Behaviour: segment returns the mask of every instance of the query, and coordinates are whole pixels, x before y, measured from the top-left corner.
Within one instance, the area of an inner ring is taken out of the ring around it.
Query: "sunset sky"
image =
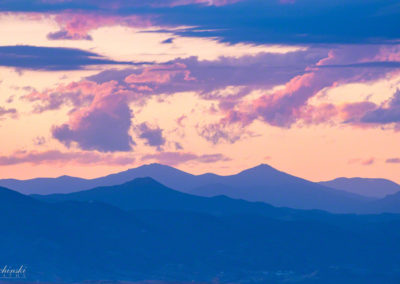
[[[66,175],[95,177],[155,162],[170,165],[192,173],[214,172],[220,174],[231,174],[264,162],[285,172],[314,181],[327,180],[341,176],[378,177],[400,182],[400,6],[399,0],[358,0],[350,1],[292,0],[1,0],[0,8],[0,178],[25,178]]]

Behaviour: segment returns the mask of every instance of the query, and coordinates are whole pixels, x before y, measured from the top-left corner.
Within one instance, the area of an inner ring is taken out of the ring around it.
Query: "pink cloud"
[[[188,118],[187,117],[186,115],[180,115],[182,116],[178,117],[176,121],[177,123],[180,127],[184,127],[183,121]]]
[[[378,68],[379,65],[374,62],[372,64],[372,68],[363,67],[363,65],[356,66],[359,63],[371,62],[381,51],[380,47],[375,46],[362,48],[353,46],[347,47],[343,46],[334,50],[331,50],[326,57],[320,60],[313,66],[307,68],[308,72],[304,74],[293,77],[283,88],[271,94],[265,95],[253,100],[247,101],[243,101],[235,107],[227,110],[221,109],[225,116],[220,123],[226,125],[234,123],[238,123],[245,126],[253,122],[254,120],[259,119],[271,125],[281,127],[289,127],[298,122],[302,122],[306,124],[332,123],[332,118],[341,118],[349,123],[359,123],[363,115],[377,107],[373,103],[363,102],[349,104],[345,104],[341,106],[327,105],[315,106],[309,105],[308,101],[322,90],[343,84],[353,82],[364,82],[378,79],[393,71],[390,69]],[[389,114],[393,117],[398,115],[393,111]]]
[[[73,13],[63,12],[63,13],[55,15],[55,20],[60,27],[59,31],[48,34],[49,39],[57,40],[61,39],[80,40],[91,40],[90,32],[101,27],[119,25],[133,27],[148,27],[152,25],[150,17],[146,16],[139,16],[135,15],[129,16],[121,16],[107,15],[93,14]]]
[[[101,84],[85,80],[84,81],[74,82],[66,85],[64,84],[60,84],[55,88],[47,89],[42,92],[34,91],[22,97],[31,102],[40,102],[34,106],[34,112],[39,113],[50,110],[59,109],[63,105],[70,105],[77,107],[84,105],[91,102],[96,94],[104,95],[109,93],[112,88],[114,87],[115,83],[110,84],[109,82]]]
[[[197,128],[199,135],[214,144],[224,141],[234,143],[247,133],[245,127],[255,120],[260,120],[273,126],[290,128],[295,122],[307,125],[326,123],[346,123],[350,125],[373,125],[364,121],[365,115],[380,108],[369,102],[361,102],[338,105],[329,104],[315,105],[309,104],[309,100],[324,89],[334,87],[344,83],[378,79],[388,74],[389,70],[378,68],[355,68],[337,67],[351,58],[356,61],[374,57],[380,50],[377,46],[360,50],[345,46],[330,52],[312,51],[281,55],[262,54],[255,56],[246,56],[242,58],[222,58],[212,61],[200,61],[196,58],[178,59],[166,64],[121,70],[107,70],[82,81],[60,86],[41,92],[31,92],[25,98],[33,102],[40,102],[35,107],[36,112],[59,108],[63,105],[72,106],[69,122],[53,127],[53,136],[68,147],[76,145],[82,149],[104,151],[130,151],[134,143],[130,133],[132,113],[128,105],[130,101],[142,102],[154,95],[163,94],[172,94],[185,91],[197,91],[200,98],[217,101],[219,109],[214,108],[214,112],[224,117],[218,122]],[[294,73],[290,70],[283,72],[281,68],[272,68],[271,73],[265,74],[269,64],[298,63],[299,59],[304,60],[303,64],[304,71]],[[286,83],[283,88],[255,99],[246,100],[246,95],[253,90],[269,88],[284,81]],[[228,86],[237,86],[237,91],[227,96],[221,95],[220,90]],[[386,119],[397,117],[397,103],[391,103],[391,113],[386,112]],[[322,60],[321,53],[325,56]]]
[[[325,123],[331,123],[332,119],[338,116],[339,112],[337,107],[335,105],[331,104],[322,104],[317,106],[307,105],[303,107],[298,111],[302,112],[298,114],[299,119],[301,117],[302,122],[306,125],[315,125]]]
[[[125,78],[125,82],[129,84],[133,84],[133,88],[137,88],[135,84],[145,83],[164,84],[169,82],[176,76],[183,73],[183,80],[188,81],[194,80],[195,79],[190,77],[190,71],[186,69],[186,65],[181,63],[176,63],[169,65],[151,66],[146,68],[139,74],[131,74]],[[149,91],[154,89],[147,86]],[[141,87],[146,87],[145,85]]]
[[[375,160],[374,158],[370,158],[370,159],[365,160],[361,162],[363,166],[364,165],[366,166],[374,164]]]
[[[400,46],[398,45],[394,45],[392,46],[387,46],[381,47],[379,52],[374,58],[374,60],[379,61],[395,61],[400,62]]]
[[[355,158],[357,159],[352,159],[347,162],[350,164],[359,164],[365,166],[369,166],[374,164],[375,162],[375,158],[371,158],[365,159]]]
[[[284,89],[278,91],[270,95],[265,95],[246,104],[239,105],[238,110],[230,110],[223,121],[226,123],[235,123],[239,122],[244,125],[246,125],[258,118],[272,125],[282,127],[289,127],[299,119],[303,113],[302,114],[302,109],[307,103],[308,99],[312,97],[323,88],[331,86],[334,83],[325,72],[322,74],[316,72],[306,73],[307,74],[297,76],[292,79],[286,84]]]
[[[118,15],[91,13],[69,12],[64,11],[64,12],[54,15],[54,19],[60,28],[58,31],[48,34],[48,38],[54,40],[91,40],[90,32],[101,27],[122,25],[123,26],[143,28],[153,26],[153,16],[136,15],[122,16]],[[128,4],[128,6],[137,7],[145,6],[162,7],[167,6],[171,7],[178,6],[196,4],[203,4],[209,6],[222,6],[231,4],[244,0],[170,0],[168,1],[153,1],[146,3],[140,1],[127,3],[123,1],[104,1],[104,3],[98,3],[99,6],[105,8],[115,10],[122,8]],[[38,20],[45,16],[52,16],[50,15],[35,13],[25,13],[29,19]],[[65,1],[57,1],[61,3]]]
[[[45,111],[57,109],[64,105],[69,105],[73,107],[69,114],[69,122],[51,128],[53,137],[68,147],[75,146],[85,150],[95,150],[103,152],[118,151],[130,151],[134,142],[130,132],[132,128],[131,119],[133,115],[128,103],[132,100],[140,99],[143,95],[135,90],[129,89],[129,85],[120,84],[116,81],[109,81],[102,83],[96,83],[92,81],[83,80],[65,85],[60,85],[53,89],[49,89],[42,92],[34,91],[23,97],[30,102],[40,102],[34,106],[34,112],[39,113]],[[155,68],[144,68],[140,74],[130,74],[126,80],[130,83],[165,83],[178,74],[182,73],[185,80],[190,80],[184,66],[176,64],[169,66],[163,66]],[[160,133],[160,128],[148,129],[139,135],[149,140],[150,145],[159,146],[165,142],[163,137],[153,136]]]

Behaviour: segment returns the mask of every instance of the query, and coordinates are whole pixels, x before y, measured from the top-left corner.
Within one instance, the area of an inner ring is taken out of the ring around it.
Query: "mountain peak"
[[[10,206],[13,207],[18,206],[26,204],[33,204],[37,203],[37,201],[32,199],[32,198],[20,193],[10,189],[3,187],[0,186],[0,204],[3,208],[4,206],[8,207]]]
[[[142,165],[141,166],[134,168],[129,169],[124,173],[135,172],[139,172],[151,174],[158,173],[165,173],[182,172],[182,171],[173,167],[166,165],[158,163],[152,163],[148,164]]]
[[[260,164],[253,168],[270,168],[268,169],[272,168],[273,168],[273,167],[267,164],[263,163]]]
[[[141,167],[159,168],[171,168],[170,166],[158,163],[149,163],[151,164],[146,164]]]
[[[252,168],[247,169],[241,172],[242,173],[248,172],[246,173],[253,172],[258,172],[273,171],[275,172],[279,170],[277,170],[271,166],[267,164],[262,163]]]
[[[75,179],[77,178],[67,175],[62,175],[56,178],[62,180],[68,180]]]
[[[158,163],[151,163],[143,165],[144,166],[165,166],[165,165]]]

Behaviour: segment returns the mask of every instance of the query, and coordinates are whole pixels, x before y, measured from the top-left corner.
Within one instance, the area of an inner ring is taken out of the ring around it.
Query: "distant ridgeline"
[[[263,164],[230,176],[221,176],[213,174],[193,175],[168,166],[157,164],[150,164],[115,174],[90,180],[66,176],[55,178],[40,178],[28,180],[16,180],[10,179],[0,180],[0,185],[26,194],[45,194],[68,193],[91,189],[97,187],[118,185],[140,177],[150,177],[167,186],[177,191],[207,197],[223,195],[233,198],[243,199],[249,201],[260,201],[276,206],[281,206],[299,209],[315,209],[324,210],[334,213],[400,213],[400,186],[390,181],[382,179],[365,179],[357,178],[349,179],[341,178],[326,182],[315,183],[290,175]]]

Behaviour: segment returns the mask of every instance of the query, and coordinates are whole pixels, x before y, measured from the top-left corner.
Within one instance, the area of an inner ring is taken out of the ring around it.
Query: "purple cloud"
[[[162,41],[161,43],[166,44],[172,44],[174,40],[174,38],[169,38],[167,39]]]
[[[12,117],[16,117],[17,115],[17,110],[14,108],[10,108],[8,109],[0,106],[0,117],[7,115],[11,115]]]
[[[385,161],[387,163],[391,163],[400,164],[400,158],[390,158]]]
[[[361,67],[356,64],[360,63],[364,63],[382,56],[382,47],[378,46],[365,47],[355,46],[344,46],[330,51],[328,56],[307,69],[306,73],[294,77],[286,84],[284,89],[280,89],[272,94],[265,95],[253,100],[247,102],[243,102],[235,108],[227,111],[225,118],[220,122],[223,124],[239,123],[243,125],[249,124],[255,120],[259,119],[271,125],[281,127],[290,127],[296,122],[301,121],[305,118],[311,123],[310,118],[314,115],[309,111],[316,110],[320,112],[324,110],[331,112],[331,108],[316,108],[309,105],[308,101],[325,88],[329,88],[341,84],[364,81],[376,80],[383,77],[398,67],[392,67],[378,65],[374,64],[373,66],[365,65]],[[354,64],[358,66],[353,68],[349,67]],[[343,64],[347,67],[337,67]],[[390,113],[390,118],[396,114]],[[381,62],[387,62],[384,58]]]
[[[80,37],[72,35],[66,30],[61,30],[56,32],[50,33],[47,36],[47,38],[51,40],[73,40],[78,39],[83,40],[81,39],[88,40],[92,40],[92,38],[91,36],[87,34],[79,36]]]
[[[101,152],[126,151],[130,151],[134,142],[129,133],[131,125],[132,112],[127,104],[125,96],[112,93],[115,87],[111,86],[109,92],[99,93],[95,98],[90,106],[72,112],[69,123],[53,127],[52,132],[53,137],[68,147],[70,147],[71,143],[75,142],[80,149],[89,150],[97,150]]]
[[[215,145],[223,141],[233,144],[237,141],[242,138],[242,137],[245,133],[246,132],[244,128],[242,128],[238,130],[229,129],[229,128],[223,125],[219,124],[210,124],[202,126],[197,126],[198,134],[205,139]]]
[[[136,131],[138,135],[138,137],[144,140],[145,140],[147,145],[156,147],[160,150],[160,146],[165,145],[166,141],[162,134],[163,130],[161,128],[157,127],[152,127],[148,125],[148,124],[144,122],[136,126]]]
[[[46,142],[46,141],[45,137],[41,136],[38,136],[34,138],[33,141],[34,145],[37,146],[41,146],[45,144]]]
[[[364,123],[388,124],[391,123],[400,123],[400,90],[398,89],[393,96],[386,105],[388,106],[382,106],[372,111],[368,112],[361,118],[361,122]]]
[[[164,94],[172,94],[185,91],[195,91],[201,99],[217,101],[218,108],[213,111],[225,117],[218,122],[198,128],[199,135],[214,144],[224,141],[233,143],[242,137],[246,126],[256,120],[260,120],[271,125],[281,127],[290,127],[299,121],[307,125],[323,123],[329,123],[332,118],[345,114],[347,123],[354,125],[359,123],[364,111],[373,111],[375,107],[367,104],[347,106],[341,109],[333,105],[313,106],[308,103],[310,99],[324,89],[347,83],[374,80],[381,78],[393,71],[392,67],[384,67],[380,65],[348,67],[360,63],[392,60],[391,53],[380,46],[340,46],[333,50],[318,48],[280,54],[261,53],[253,56],[233,57],[222,57],[212,61],[192,57],[184,59],[179,58],[168,63],[122,70],[108,70],[79,82],[73,83],[40,93],[34,92],[26,96],[28,100],[39,103],[35,108],[39,112],[69,104],[74,107],[70,114],[70,122],[53,128],[53,136],[67,146],[74,142],[82,149],[93,149],[101,151],[130,151],[133,141],[129,133],[131,113],[128,104],[133,101],[143,104],[149,97]],[[142,125],[137,128],[142,139],[146,140],[148,145],[159,147],[165,142],[160,129],[147,129]],[[386,112],[385,121],[396,119],[398,102],[394,100],[379,113],[372,112],[370,116]],[[246,96],[253,90],[264,90],[283,84],[284,88],[262,95],[255,99],[246,100]],[[233,91],[229,93],[221,91],[233,86]],[[238,132],[232,132],[230,127],[236,128]],[[100,103],[112,100],[113,103]],[[367,117],[361,122],[366,123]]]
[[[215,60],[199,60],[197,57],[181,58],[176,59],[163,65],[132,69],[118,70],[107,70],[86,79],[100,84],[112,80],[118,81],[121,84],[130,84],[132,89],[137,90],[145,94],[172,94],[177,92],[190,91],[196,91],[201,92],[202,98],[209,99],[223,99],[223,94],[214,91],[231,86],[241,86],[245,87],[243,91],[232,95],[231,98],[239,98],[246,95],[251,90],[260,88],[264,89],[285,83],[295,76],[304,74],[307,67],[314,64],[327,56],[329,50],[325,49],[310,49],[312,50],[290,52],[285,54],[269,53],[260,53],[256,55],[237,57],[221,57]]]
[[[303,73],[306,65],[321,57],[321,52],[314,51],[310,53],[298,52],[287,54],[262,54],[255,56],[246,56],[242,58],[221,58],[215,61],[200,61],[194,57],[186,59],[178,59],[167,64],[118,71],[114,70],[105,71],[81,81],[59,86],[42,92],[34,91],[23,97],[27,100],[36,103],[33,110],[39,113],[49,110],[57,109],[64,105],[68,105],[73,107],[70,113],[70,122],[55,127],[51,130],[54,137],[68,147],[73,143],[83,150],[116,151],[130,151],[133,141],[129,134],[131,113],[127,104],[131,101],[146,100],[150,95],[165,94],[171,94],[181,91],[199,91],[202,98],[220,100],[220,108],[234,107],[235,102],[254,88],[266,88],[286,81],[294,74]],[[147,145],[159,147],[165,143],[161,129],[151,129],[145,124],[137,127],[141,138],[147,140]],[[216,90],[232,85],[245,86],[235,93],[227,97],[219,94]],[[221,130],[212,137],[206,138],[211,141],[222,139],[231,141],[239,139],[225,133]],[[294,71],[290,68],[285,68],[284,64],[287,60],[292,64],[300,67]],[[268,63],[273,65],[268,74],[259,75],[263,70],[268,69]],[[203,137],[210,136],[205,131]]]
[[[27,46],[21,45],[17,45],[15,46],[0,46],[0,66],[11,67],[21,69],[44,70],[48,71],[71,70],[78,70],[85,69],[85,67],[95,65],[132,65],[132,62],[121,62],[112,60],[105,58],[100,55],[95,53],[73,48],[53,47]]]

